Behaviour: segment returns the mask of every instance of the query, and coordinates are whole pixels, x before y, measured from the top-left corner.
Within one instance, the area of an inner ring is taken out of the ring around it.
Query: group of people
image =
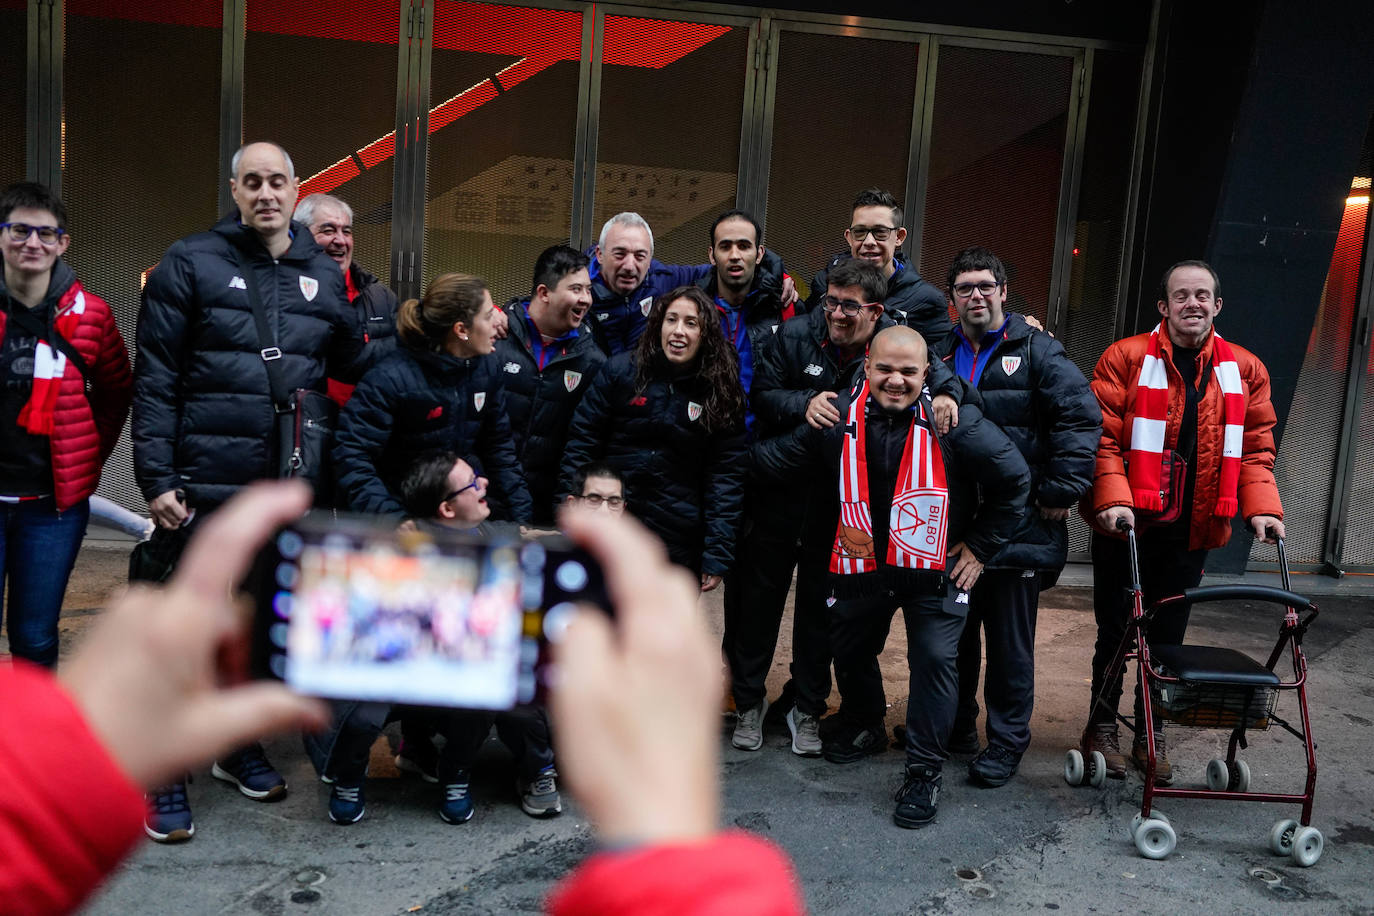
[[[992,252],[972,246],[955,257],[942,291],[899,258],[904,213],[891,193],[871,188],[856,196],[842,251],[815,276],[804,302],[750,213],[730,209],[713,222],[706,264],[674,267],[654,260],[652,228],[636,213],[612,216],[589,253],[558,244],[538,256],[529,292],[497,306],[483,279],[451,272],[434,278],[422,299],[404,302],[354,261],[351,209],[327,194],[297,200],[299,181],[285,149],[252,142],[232,158],[234,210],[209,231],[175,242],[146,279],[133,370],[107,305],[79,284],[61,257],[70,241],[63,203],[40,185],[16,183],[0,197],[4,252],[0,505],[13,654],[52,667],[61,599],[86,523],[86,504],[131,405],[135,473],[157,527],[151,544],[173,561],[205,518],[276,466],[271,368],[289,389],[327,390],[342,405],[333,448],[333,506],[405,523],[477,527],[492,519],[546,529],[566,502],[633,513],[705,592],[724,585],[724,652],[737,719],[731,741],[738,749],[759,750],[769,703],[765,688],[795,571],[791,673],[784,700],[793,753],[848,764],[888,748],[879,660],[896,608],[903,609],[911,675],[895,823],[918,828],[935,818],[946,758],[971,754],[970,781],[991,788],[1011,780],[1031,739],[1036,606],[1067,560],[1067,516],[1076,506],[1092,527],[1097,626],[1093,702],[1082,747],[1104,752],[1110,776],[1125,775],[1115,712],[1122,685],[1104,683],[1105,668],[1126,629],[1127,558],[1118,523],[1137,527],[1146,600],[1198,584],[1207,551],[1225,543],[1238,512],[1260,538],[1282,537],[1267,371],[1254,355],[1216,334],[1220,279],[1203,261],[1181,261],[1163,276],[1155,330],[1114,343],[1099,360],[1091,385],[1053,337],[1007,307],[1008,270]],[[444,786],[440,815],[454,823],[472,816],[467,770],[492,718],[447,719],[362,704],[337,704],[329,739],[309,743],[321,777],[332,784],[329,816],[341,824],[362,818],[367,748],[390,716],[404,721],[398,764]],[[561,811],[547,714],[532,707],[495,723],[516,756],[520,805],[535,817]],[[257,801],[281,798],[287,786],[255,742],[220,755],[211,772]],[[146,833],[165,842],[194,834],[184,781],[153,789]],[[1187,610],[1153,623],[1155,640],[1182,641]],[[842,706],[824,720],[832,664]],[[1182,499],[1182,517],[1160,525],[1160,509]],[[1162,742],[1156,779],[1170,778]],[[976,694],[986,644],[982,704]]]

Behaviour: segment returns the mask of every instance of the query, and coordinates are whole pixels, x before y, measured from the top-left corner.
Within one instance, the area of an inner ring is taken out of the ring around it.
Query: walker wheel
[[[1324,838],[1322,834],[1317,828],[1311,826],[1299,827],[1292,838],[1292,858],[1295,864],[1301,867],[1309,867],[1315,864],[1321,856],[1324,849]]]
[[[1283,819],[1276,822],[1271,829],[1269,836],[1269,846],[1272,853],[1281,856],[1292,855],[1294,847],[1294,837],[1299,825],[1295,819]]]
[[[1142,821],[1135,833],[1135,844],[1138,851],[1146,859],[1162,860],[1172,853],[1176,846],[1177,838],[1172,826],[1166,821],[1153,817]]]
[[[1219,758],[1215,758],[1208,762],[1206,770],[1206,781],[1208,789],[1214,791],[1221,791],[1227,788],[1230,777],[1226,761]]]
[[[1083,755],[1079,749],[1075,748],[1069,750],[1066,755],[1064,767],[1064,779],[1069,786],[1078,786],[1083,783],[1085,774],[1084,759]]]
[[[1094,750],[1091,754],[1088,762],[1089,766],[1088,780],[1090,785],[1095,788],[1099,788],[1104,784],[1106,777],[1106,769],[1105,758],[1102,752]]]
[[[1151,814],[1149,818],[1144,817],[1137,811],[1133,816],[1129,830],[1130,839],[1134,842],[1138,831],[1142,823],[1150,819],[1154,819],[1169,823],[1169,819],[1167,815],[1161,811],[1152,808]]]
[[[1236,760],[1231,764],[1229,772],[1228,788],[1230,791],[1247,792],[1250,784],[1250,769],[1244,760]]]

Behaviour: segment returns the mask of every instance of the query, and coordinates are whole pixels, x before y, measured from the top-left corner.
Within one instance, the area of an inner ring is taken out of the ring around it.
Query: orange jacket
[[[1130,450],[1130,432],[1133,427],[1136,383],[1149,345],[1149,332],[1114,342],[1097,362],[1091,386],[1102,409],[1103,425],[1092,490],[1079,508],[1085,519],[1098,530],[1094,516],[1107,508],[1133,505],[1123,458]],[[1246,402],[1238,498],[1241,515],[1247,520],[1259,514],[1282,518],[1282,508],[1273,473],[1275,450],[1272,432],[1276,419],[1270,400],[1270,381],[1266,368],[1254,354],[1228,340],[1235,354]],[[1211,380],[1199,401],[1195,498],[1191,509],[1189,549],[1213,549],[1229,541],[1232,520],[1213,515],[1218,493],[1225,420],[1220,385]],[[1172,361],[1172,343],[1166,333],[1160,336],[1169,383],[1165,449],[1176,447],[1185,403],[1184,383]],[[1211,360],[1214,336],[1209,335],[1198,356],[1198,379]]]

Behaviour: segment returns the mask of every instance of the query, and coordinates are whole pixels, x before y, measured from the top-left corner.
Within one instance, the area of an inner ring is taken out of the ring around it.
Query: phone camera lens
[[[303,542],[300,536],[292,531],[284,531],[278,536],[277,543],[278,551],[284,558],[293,559],[299,557],[303,546]]]
[[[279,587],[286,589],[293,589],[299,580],[299,570],[294,564],[286,563],[280,563],[276,569],[276,581]]]
[[[556,571],[555,580],[562,590],[569,593],[576,593],[582,591],[586,587],[588,580],[587,570],[583,564],[574,560],[569,560],[561,564]]]

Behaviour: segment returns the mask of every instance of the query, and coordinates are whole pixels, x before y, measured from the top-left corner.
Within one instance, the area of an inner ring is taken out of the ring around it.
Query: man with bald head
[[[277,410],[268,380],[268,360],[280,368],[286,390],[325,390],[327,376],[353,382],[364,366],[362,331],[351,317],[340,266],[323,252],[307,228],[291,220],[300,185],[288,153],[275,143],[250,143],[233,155],[230,185],[236,208],[210,230],[175,242],[148,276],[139,316],[131,436],[136,477],[157,527],[148,551],[173,564],[192,529],[248,482],[277,475],[274,428]],[[260,746],[253,745],[219,760],[211,772],[256,801],[273,801],[286,795],[286,783],[267,761]],[[159,843],[190,839],[194,833],[184,781],[153,791],[145,831]],[[266,333],[255,322],[253,298],[260,300]]]
[[[941,771],[957,701],[957,649],[968,607],[968,594],[988,561],[1014,532],[1027,498],[1030,476],[1026,463],[1012,442],[970,402],[960,406],[958,424],[946,434],[936,432],[926,380],[929,358],[924,338],[911,328],[896,325],[875,334],[864,362],[864,379],[834,402],[841,420],[827,429],[808,425],[754,446],[754,459],[761,472],[780,479],[806,474],[832,497],[817,503],[804,537],[830,541],[827,593],[831,646],[842,706],[824,742],[823,756],[833,763],[851,763],[886,749],[885,698],[879,661],[896,608],[903,610],[910,675],[906,728],[904,777],[893,818],[898,827],[918,828],[934,820],[942,782]]]

